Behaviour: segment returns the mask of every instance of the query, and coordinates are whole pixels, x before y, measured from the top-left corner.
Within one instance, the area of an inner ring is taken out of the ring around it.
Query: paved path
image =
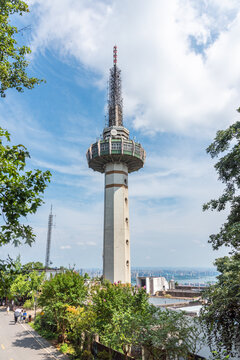
[[[12,311],[8,316],[5,308],[0,308],[0,359],[3,360],[66,360],[69,358],[59,352],[44,339],[40,336],[27,324],[17,324],[15,325]]]

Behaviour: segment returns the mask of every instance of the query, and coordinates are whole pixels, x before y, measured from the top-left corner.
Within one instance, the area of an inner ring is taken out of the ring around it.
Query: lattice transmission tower
[[[48,221],[48,225],[47,240],[46,251],[45,264],[45,268],[48,269],[50,264],[50,255],[51,239],[53,223],[53,217],[54,215],[52,213],[52,206],[51,204],[51,208]]]

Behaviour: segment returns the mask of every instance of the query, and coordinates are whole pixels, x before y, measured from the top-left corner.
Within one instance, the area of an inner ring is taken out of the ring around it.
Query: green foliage
[[[112,358],[111,353],[110,353],[105,350],[101,352],[100,351],[97,355],[97,358],[100,360],[111,360]]]
[[[89,350],[84,350],[81,355],[81,360],[93,360],[94,358],[92,354]]]
[[[31,171],[25,171],[26,161],[30,156],[26,149],[23,145],[16,145],[12,146],[3,144],[4,140],[10,141],[10,136],[8,132],[0,128],[0,164],[1,168],[0,177],[0,215],[4,223],[5,224],[0,226],[0,245],[6,244],[10,242],[14,242],[15,246],[21,244],[21,239],[30,245],[34,240],[35,236],[31,227],[22,223],[22,219],[25,218],[29,214],[34,214],[42,203],[42,195],[49,181],[51,175],[49,171],[43,172],[39,170]]]
[[[22,271],[25,272],[36,270],[43,270],[44,268],[44,267],[43,263],[39,262],[30,262],[26,263],[26,264],[22,266]]]
[[[180,313],[169,311],[161,311],[148,303],[148,296],[144,289],[131,287],[130,285],[112,284],[108,282],[98,283],[92,283],[87,288],[84,278],[73,271],[59,274],[43,284],[39,302],[44,311],[36,319],[36,329],[40,328],[48,334],[53,333],[57,336],[60,342],[66,341],[74,346],[75,354],[83,358],[83,351],[87,349],[94,335],[99,334],[101,343],[115,350],[120,351],[126,356],[131,345],[137,345],[144,346],[155,359],[160,359],[167,355],[169,360],[195,353],[197,349],[197,341],[201,343],[199,324]]]
[[[34,307],[34,303],[33,299],[29,299],[25,301],[23,307],[25,309],[33,309]]]
[[[17,36],[23,29],[17,30],[19,29],[11,24],[11,18],[13,19],[17,14],[21,16],[30,11],[26,2],[21,0],[0,0],[0,93],[1,97],[6,97],[5,93],[8,88],[15,88],[19,92],[23,92],[23,88],[32,89],[36,84],[40,84],[43,80],[40,80],[34,77],[29,77],[26,71],[29,63],[26,59],[27,55],[31,53],[31,49],[26,45],[18,46]]]
[[[211,235],[209,241],[215,250],[219,249],[223,245],[231,248],[232,257],[224,257],[216,260],[215,264],[220,273],[217,283],[206,290],[205,295],[207,302],[202,311],[202,321],[208,335],[209,344],[216,348],[220,353],[223,349],[230,353],[240,353],[240,279],[240,198],[239,194],[240,186],[240,122],[238,121],[225,130],[218,131],[212,144],[208,147],[207,152],[214,158],[222,154],[215,166],[219,179],[225,186],[223,193],[217,200],[212,200],[203,206],[203,210],[214,210],[221,211],[226,209],[230,209],[226,222],[222,225],[218,234]],[[219,355],[216,353],[216,360]],[[240,112],[240,108],[236,111]]]
[[[116,350],[126,353],[126,348],[132,344],[137,343],[138,336],[140,329],[140,324],[142,320],[148,313],[149,304],[148,303],[148,296],[145,290],[140,288],[138,289],[134,288],[129,285],[116,284],[112,284],[108,282],[104,282],[104,284],[93,287],[92,296],[93,311],[96,313],[95,330],[100,336],[101,340],[104,344],[113,348]]]
[[[44,272],[39,275],[37,271],[32,271],[32,272],[24,274],[19,274],[15,279],[11,286],[11,292],[12,296],[25,298],[27,297],[31,297],[33,302],[33,300],[36,294],[40,289],[42,285],[45,276]]]
[[[238,121],[225,130],[218,131],[213,143],[207,148],[207,153],[209,153],[212,158],[218,157],[221,153],[225,153],[214,166],[222,183],[226,185],[224,192],[217,200],[212,200],[203,205],[203,210],[214,210],[221,211],[225,209],[228,203],[230,206],[230,211],[225,224],[223,224],[218,234],[211,235],[209,241],[215,250],[219,249],[223,245],[232,247],[233,250],[238,251],[240,248],[240,200],[239,192],[240,186],[240,122]]]
[[[65,343],[60,346],[60,351],[63,353],[67,353],[68,351],[68,344]]]
[[[86,298],[88,289],[85,283],[84,278],[74,271],[67,271],[64,273],[58,274],[53,277],[49,280],[44,282],[42,288],[42,292],[39,298],[39,304],[43,309],[44,315],[43,317],[47,316],[52,318],[54,321],[55,326],[56,324],[57,333],[65,337],[66,328],[67,324],[67,308],[70,306],[81,306]]]
[[[57,339],[56,328],[56,327],[54,324],[54,320],[47,315],[43,314],[38,314],[35,319],[34,323],[30,323],[33,328],[43,337],[46,339],[50,340]]]
[[[20,273],[21,269],[20,257],[18,256],[15,261],[10,258],[9,257],[6,261],[0,260],[0,297],[12,298],[11,289],[11,287],[18,274]]]
[[[226,353],[228,352],[224,350],[220,352],[216,351],[212,351],[212,355],[210,359],[211,360],[226,360],[230,358],[230,355]]]
[[[240,254],[236,254],[231,257],[225,257],[217,259],[215,263],[220,274],[218,277],[218,282],[214,285],[211,286],[205,291],[204,296],[208,302],[204,306],[202,312],[202,321],[207,332],[208,343],[216,347],[218,351],[225,349],[233,354],[235,352],[240,353]]]
[[[77,354],[79,351],[80,347],[84,347],[86,342],[87,344],[90,339],[91,342],[91,337],[93,332],[95,319],[96,319],[96,315],[93,310],[91,305],[90,304],[76,307],[72,306],[68,306],[66,310],[66,326],[67,338],[74,346]]]
[[[202,344],[201,331],[197,318],[190,318],[182,312],[170,311],[166,309],[164,310],[158,308],[152,307],[152,316],[147,318],[146,319],[142,327],[141,333],[140,342],[153,358],[157,360],[166,359],[164,358],[171,359],[187,358],[190,353],[195,354]]]

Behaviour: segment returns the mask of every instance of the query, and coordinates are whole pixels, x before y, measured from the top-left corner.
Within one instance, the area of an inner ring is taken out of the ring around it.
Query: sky
[[[129,175],[129,192],[131,247],[131,266],[211,267],[215,258],[228,254],[226,249],[213,251],[208,241],[209,235],[217,232],[226,217],[226,213],[202,212],[202,204],[219,196],[223,189],[214,169],[214,162],[206,152],[206,148],[213,140],[217,130],[226,128],[240,117],[236,110],[240,105],[239,95],[240,85],[240,2],[233,0],[174,0],[170,1],[156,0],[29,0],[30,13],[12,20],[21,28],[27,26],[27,30],[21,32],[19,41],[31,47],[29,75],[45,79],[46,83],[20,94],[13,89],[8,91],[6,98],[0,99],[0,125],[11,133],[13,144],[25,144],[31,155],[27,168],[45,170],[49,169],[52,173],[51,183],[45,192],[44,199],[45,203],[34,216],[29,216],[24,222],[33,226],[36,236],[36,242],[31,248],[26,245],[15,248],[11,245],[0,247],[0,257],[21,255],[22,262],[35,261],[45,261],[48,217],[52,203],[55,215],[50,258],[54,266],[75,266],[79,268],[102,267],[104,176],[89,169],[86,160],[86,149],[101,135],[105,122],[109,69],[112,65],[112,52],[114,44],[118,45],[118,64],[122,71],[124,124],[130,131],[130,136],[140,141],[147,154],[144,168]]]

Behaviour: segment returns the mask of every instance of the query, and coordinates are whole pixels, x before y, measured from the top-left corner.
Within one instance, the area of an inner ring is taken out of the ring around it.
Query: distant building
[[[45,269],[41,270],[37,270],[39,274],[40,275],[43,271],[45,274],[45,280],[50,280],[51,277],[53,277],[58,274],[65,272],[65,270],[61,269]]]
[[[169,285],[167,280],[163,277],[158,277],[150,276],[148,277],[137,277],[137,286],[144,287],[146,288],[146,292],[151,295],[155,295],[157,291],[166,291],[169,289]]]
[[[175,290],[175,282],[172,278],[169,282],[169,289],[171,290]]]

